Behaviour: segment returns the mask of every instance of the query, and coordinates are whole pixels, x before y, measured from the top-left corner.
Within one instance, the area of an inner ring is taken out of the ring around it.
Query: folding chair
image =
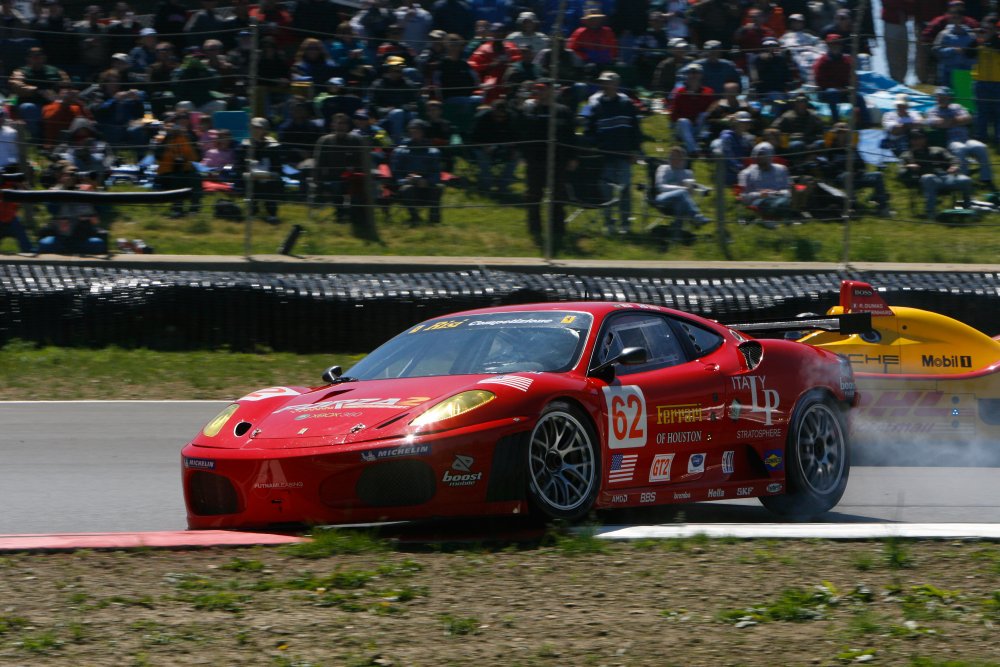
[[[576,170],[569,173],[566,189],[569,203],[576,208],[565,218],[567,226],[588,211],[602,211],[602,218],[599,223],[603,226],[603,210],[618,204],[622,191],[622,186],[615,184],[611,184],[611,197],[607,198],[604,184],[601,179],[602,169],[602,156],[598,153],[592,154],[581,154],[578,159],[578,166]]]

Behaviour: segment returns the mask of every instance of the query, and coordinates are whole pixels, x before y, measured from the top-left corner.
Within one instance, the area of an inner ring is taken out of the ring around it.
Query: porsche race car
[[[458,313],[417,324],[385,343],[343,374],[337,366],[327,370],[322,387],[273,387],[252,392],[227,407],[182,449],[182,479],[190,528],[250,528],[289,523],[325,524],[456,516],[537,513],[548,519],[578,520],[593,509],[753,497],[778,514],[808,517],[830,510],[844,494],[850,468],[848,413],[857,398],[851,365],[834,353],[788,340],[758,340],[713,321],[658,306],[589,302],[499,307]],[[826,321],[831,328],[843,330],[843,319]]]
[[[840,293],[840,303],[829,310],[827,314],[868,313],[872,315],[872,331],[846,334],[819,330],[809,333],[798,340],[841,354],[849,360],[854,368],[861,398],[853,423],[857,439],[915,438],[941,443],[961,443],[980,442],[1000,444],[1000,337],[994,338],[949,317],[921,309],[889,305],[870,284],[856,281],[843,281]]]

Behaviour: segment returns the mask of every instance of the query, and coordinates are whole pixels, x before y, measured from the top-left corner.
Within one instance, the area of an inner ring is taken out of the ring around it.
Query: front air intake
[[[763,347],[758,341],[748,341],[739,345],[738,349],[745,359],[748,369],[752,370],[760,364],[763,356]]]
[[[189,506],[194,514],[202,516],[211,516],[239,513],[239,502],[237,493],[233,484],[227,478],[220,475],[203,471],[195,471],[190,474],[187,481],[187,497]]]

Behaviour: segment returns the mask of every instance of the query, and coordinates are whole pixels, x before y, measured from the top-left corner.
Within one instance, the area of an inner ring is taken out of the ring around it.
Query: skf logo
[[[965,355],[921,355],[922,367],[943,368],[972,368],[972,361],[971,356]]]

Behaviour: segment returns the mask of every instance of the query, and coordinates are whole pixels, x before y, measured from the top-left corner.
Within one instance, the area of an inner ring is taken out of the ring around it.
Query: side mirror
[[[337,365],[334,365],[325,370],[322,375],[321,378],[328,383],[335,383],[340,376],[342,375],[343,371],[341,367]]]
[[[598,376],[613,367],[620,364],[625,365],[635,365],[645,363],[648,358],[648,353],[645,348],[637,347],[629,347],[623,349],[618,355],[604,362],[590,371],[590,375]]]

